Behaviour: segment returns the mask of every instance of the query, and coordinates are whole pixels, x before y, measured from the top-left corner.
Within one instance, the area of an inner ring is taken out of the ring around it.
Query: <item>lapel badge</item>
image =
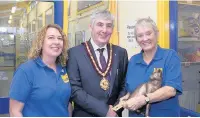
[[[61,77],[62,79],[64,83],[65,83],[69,82],[69,78],[67,74],[67,73],[63,75],[61,75]]]

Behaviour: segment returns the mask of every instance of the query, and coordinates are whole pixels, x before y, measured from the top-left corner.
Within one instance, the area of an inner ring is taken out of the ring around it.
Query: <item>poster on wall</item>
[[[125,26],[125,31],[126,29],[125,33],[125,36],[127,47],[130,51],[129,52],[131,51],[131,54],[135,54],[140,52],[141,49],[136,40],[136,38],[134,34],[135,23],[137,22],[130,22],[132,23],[127,23]]]
[[[73,47],[72,46],[72,44],[71,33],[68,33],[67,36],[68,42],[69,44],[69,48]]]
[[[76,46],[80,44],[85,41],[85,31],[79,31],[75,33],[75,44]]]
[[[100,6],[102,2],[103,4],[102,0],[91,0],[89,1],[81,0],[77,2],[77,10],[78,14],[82,13],[89,10],[99,6],[99,4]]]

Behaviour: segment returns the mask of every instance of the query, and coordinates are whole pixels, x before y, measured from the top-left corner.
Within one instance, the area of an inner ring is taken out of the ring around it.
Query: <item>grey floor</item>
[[[128,110],[126,108],[122,113],[122,117],[128,117]]]

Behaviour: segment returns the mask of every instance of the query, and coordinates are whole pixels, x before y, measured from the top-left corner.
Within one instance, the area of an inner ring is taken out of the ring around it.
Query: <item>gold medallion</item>
[[[108,90],[109,88],[109,81],[107,79],[103,78],[104,79],[101,79],[100,83],[100,87],[104,90]]]

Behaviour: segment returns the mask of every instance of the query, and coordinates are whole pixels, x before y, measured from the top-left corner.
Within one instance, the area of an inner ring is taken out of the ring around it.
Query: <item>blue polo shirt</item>
[[[71,88],[69,82],[70,81],[63,81],[63,77],[66,73],[66,68],[62,68],[62,66],[61,65],[57,65],[57,73],[54,72],[54,70],[45,65],[40,57],[37,58],[32,60],[30,60],[19,66],[17,70],[15,71],[10,90],[9,96],[13,99],[21,102],[24,103],[24,107],[22,111],[23,116],[30,116],[28,117],[37,116],[41,116],[45,117],[52,116],[52,117],[57,116],[61,116],[65,117],[69,116],[68,109],[68,105],[71,93]]]
[[[143,54],[142,50],[139,54],[132,56],[129,63],[128,68],[126,79],[126,84],[127,90],[131,93],[140,85],[149,81],[149,77],[153,72],[155,67],[156,68],[162,68],[163,73],[162,82],[162,86],[170,86],[176,89],[177,93],[175,97],[170,98],[170,99],[154,103],[151,104],[150,111],[150,116],[154,117],[156,116],[163,117],[176,116],[180,116],[180,109],[179,104],[178,97],[182,92],[182,80],[181,65],[180,60],[177,54],[174,50],[161,48],[158,45],[156,53],[152,61],[148,64],[145,63],[143,59],[142,52]],[[137,117],[141,116],[132,111],[129,111],[129,116],[137,116]]]

